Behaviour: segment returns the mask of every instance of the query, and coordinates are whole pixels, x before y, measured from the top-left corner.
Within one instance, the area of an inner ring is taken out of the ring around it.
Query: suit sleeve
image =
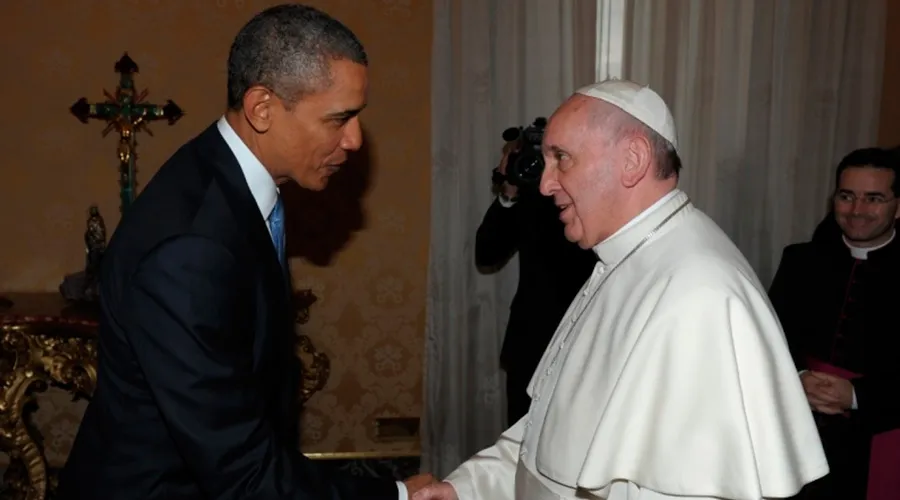
[[[397,499],[398,491],[394,482],[351,478],[332,478],[279,437],[266,413],[269,395],[253,369],[253,336],[235,326],[233,311],[248,306],[241,303],[242,291],[247,289],[240,264],[225,247],[201,236],[182,236],[165,243],[145,258],[121,297],[124,313],[120,319],[131,343],[140,368],[173,441],[206,497],[220,499]]]
[[[784,332],[793,361],[798,371],[806,370],[806,361],[804,356],[802,339],[803,331],[796,326],[791,306],[792,302],[800,298],[793,286],[797,277],[792,275],[791,271],[794,265],[790,248],[785,248],[774,278],[767,294]]]
[[[515,475],[518,462],[518,457],[524,430],[525,416],[504,432],[494,445],[479,452],[456,469],[445,480],[453,486],[457,493],[459,500],[477,500],[481,499],[502,500],[514,500],[515,486]]]
[[[518,245],[515,219],[516,213],[522,208],[520,203],[506,208],[500,203],[499,199],[495,199],[487,211],[483,220],[476,233],[475,258],[477,266],[489,268],[502,265],[517,249]]]

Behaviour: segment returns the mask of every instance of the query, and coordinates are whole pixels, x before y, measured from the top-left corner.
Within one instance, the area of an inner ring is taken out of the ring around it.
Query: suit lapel
[[[291,319],[290,287],[285,270],[280,263],[265,220],[261,216],[258,206],[252,194],[236,159],[214,124],[198,137],[198,145],[203,153],[208,156],[215,169],[215,174],[236,219],[240,230],[246,235],[248,244],[256,257],[257,264],[262,270],[268,295],[265,299],[266,305],[274,316],[274,324],[281,326],[286,319]]]

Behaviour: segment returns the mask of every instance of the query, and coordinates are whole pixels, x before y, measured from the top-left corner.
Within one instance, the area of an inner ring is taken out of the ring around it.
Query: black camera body
[[[545,117],[537,117],[532,124],[526,127],[512,127],[505,130],[502,135],[504,141],[509,142],[519,140],[519,150],[509,153],[505,176],[495,169],[492,178],[494,183],[499,184],[505,181],[514,186],[521,189],[537,190],[539,186],[541,177],[545,166],[541,149],[541,145],[547,122]]]

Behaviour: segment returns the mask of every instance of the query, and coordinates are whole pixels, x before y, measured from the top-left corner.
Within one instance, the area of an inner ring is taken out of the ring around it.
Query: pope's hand
[[[424,487],[412,496],[412,500],[458,500],[458,498],[455,490],[451,484],[447,482],[440,482]]]
[[[408,494],[411,498],[414,498],[414,494],[425,486],[436,483],[436,479],[430,473],[423,473],[408,478],[404,481],[404,485],[406,486]]]

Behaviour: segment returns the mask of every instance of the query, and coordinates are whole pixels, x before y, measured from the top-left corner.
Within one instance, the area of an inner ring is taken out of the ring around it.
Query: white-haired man
[[[751,500],[788,497],[829,471],[821,444],[781,329],[760,282],[743,256],[716,224],[694,206],[677,186],[680,163],[673,117],[662,99],[650,89],[627,81],[605,81],[579,90],[552,115],[542,145],[546,163],[540,190],[559,205],[567,238],[595,251],[600,261],[565,315],[528,388],[533,401],[528,414],[502,435],[496,444],[472,457],[443,482],[422,489],[414,499],[551,500],[583,498],[629,499],[708,498]]]

